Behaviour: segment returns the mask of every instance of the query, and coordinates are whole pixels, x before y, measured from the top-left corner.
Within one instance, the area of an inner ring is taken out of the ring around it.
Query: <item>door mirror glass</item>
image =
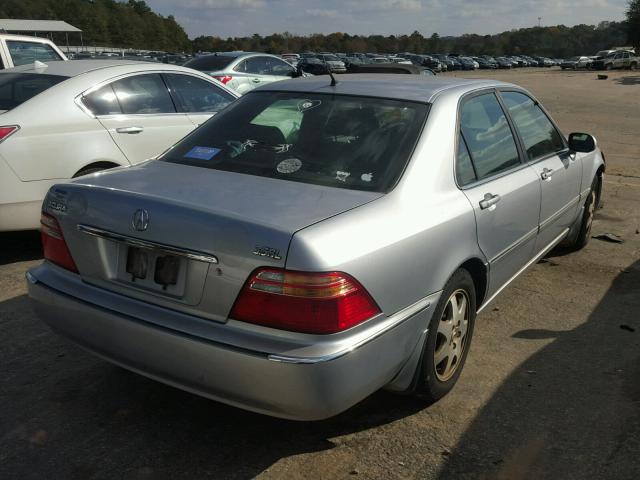
[[[593,152],[596,148],[596,141],[594,137],[586,133],[571,133],[569,136],[569,147],[571,151],[577,152],[588,153]]]

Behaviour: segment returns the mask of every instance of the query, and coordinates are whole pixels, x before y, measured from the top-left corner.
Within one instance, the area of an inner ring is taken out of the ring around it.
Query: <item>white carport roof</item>
[[[0,19],[0,30],[4,30],[7,32],[81,32],[81,30],[63,21],[53,20],[31,20],[9,19]]]

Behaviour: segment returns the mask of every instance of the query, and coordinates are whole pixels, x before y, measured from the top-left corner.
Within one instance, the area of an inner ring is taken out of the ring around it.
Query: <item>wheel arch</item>
[[[82,172],[87,170],[96,168],[103,169],[108,169],[118,167],[122,165],[114,161],[104,160],[100,160],[98,161],[94,161],[85,165],[79,169],[74,173],[73,178],[80,176]]]
[[[476,298],[476,311],[482,305],[486,297],[489,281],[488,273],[489,273],[486,263],[477,257],[472,257],[461,264],[458,268],[467,270],[471,276],[474,283]]]

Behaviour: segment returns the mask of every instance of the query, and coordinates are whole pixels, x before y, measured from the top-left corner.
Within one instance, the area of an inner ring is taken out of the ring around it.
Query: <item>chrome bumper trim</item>
[[[193,260],[214,264],[218,264],[218,260],[216,256],[179,247],[171,246],[150,241],[140,239],[93,227],[86,225],[80,224],[76,227],[80,232],[103,239],[119,242],[136,247],[157,250],[169,254],[184,257]]]

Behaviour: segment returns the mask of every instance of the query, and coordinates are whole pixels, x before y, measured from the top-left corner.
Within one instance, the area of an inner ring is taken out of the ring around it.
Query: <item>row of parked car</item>
[[[579,69],[585,69],[606,70],[623,69],[636,70],[640,64],[640,60],[632,49],[625,50],[607,50],[599,52],[594,56],[579,56],[573,57],[565,61],[560,65],[563,70],[568,69],[578,70]]]
[[[383,55],[372,53],[336,53],[324,52],[318,53],[306,52],[300,54],[286,53],[281,56],[292,64],[305,66],[311,63],[324,63],[335,72],[340,73],[348,70],[351,65],[393,63],[414,65],[428,68],[435,72],[459,70],[492,69],[505,69],[525,67],[549,67],[561,65],[562,59],[552,59],[544,57],[516,56],[507,56],[493,57],[488,55],[476,56],[467,56],[455,54],[419,54],[407,52],[390,55]]]

